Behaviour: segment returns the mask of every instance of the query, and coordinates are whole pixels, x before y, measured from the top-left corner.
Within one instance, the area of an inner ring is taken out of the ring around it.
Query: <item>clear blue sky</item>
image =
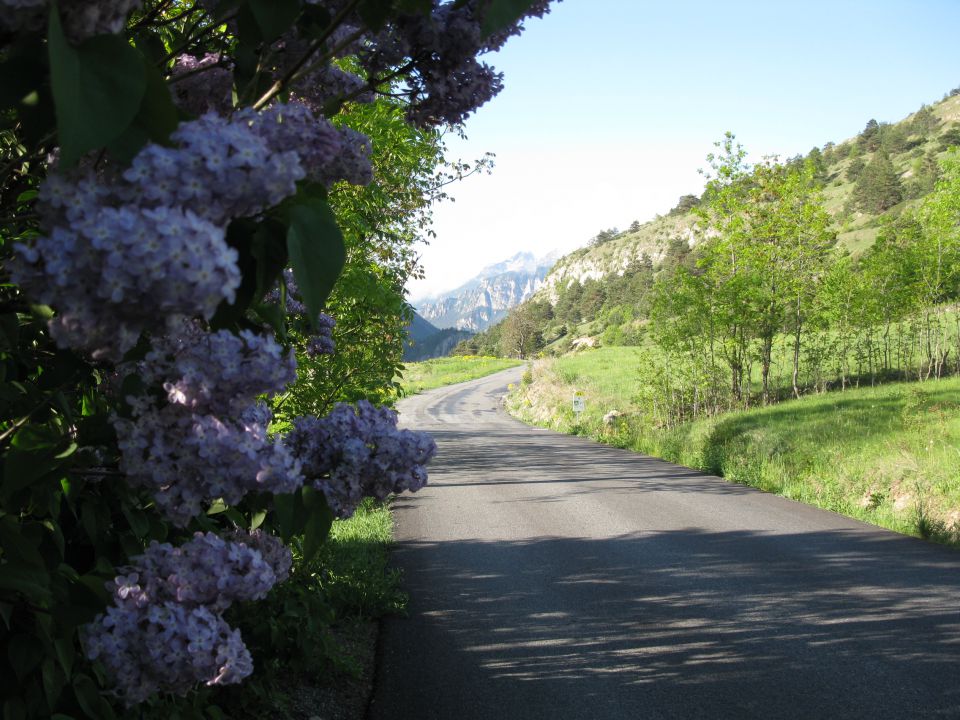
[[[450,138],[450,156],[470,159],[491,151],[498,156],[493,175],[473,177],[452,188],[456,202],[437,206],[434,226],[437,236],[421,255],[428,279],[410,285],[412,300],[457,286],[485,266],[525,249],[542,255],[555,247],[566,251],[585,243],[601,229],[650,219],[670,209],[681,194],[701,192],[703,159],[726,130],[733,131],[755,159],[768,153],[786,157],[856,135],[870,118],[894,122],[960,84],[960,0],[759,2],[564,0],[542,20],[529,20],[525,33],[485,60],[505,73],[505,90],[466,121],[467,141]]]

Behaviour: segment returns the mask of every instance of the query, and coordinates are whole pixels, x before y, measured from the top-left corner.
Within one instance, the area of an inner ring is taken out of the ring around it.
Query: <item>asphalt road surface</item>
[[[401,405],[402,424],[432,432],[439,446],[426,489],[396,501],[397,545],[394,556],[410,596],[409,617],[386,620],[381,632],[375,690],[368,716],[374,720],[624,718],[960,718],[960,553],[886,531],[665,462],[520,424],[498,409],[499,398],[522,371],[517,369],[406,399]]]

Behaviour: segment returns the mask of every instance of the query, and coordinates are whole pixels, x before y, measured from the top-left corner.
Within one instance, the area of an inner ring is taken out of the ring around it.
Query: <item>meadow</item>
[[[435,388],[479,378],[523,363],[515,359],[465,355],[445,357],[406,364],[402,373],[397,379],[402,384],[402,395],[411,395]]]
[[[522,420],[564,432],[586,435],[607,443],[649,454],[900,532],[952,543],[960,541],[960,378],[892,383],[814,394],[768,406],[720,414],[671,427],[651,427],[638,404],[646,379],[638,371],[638,348],[603,348],[575,355],[536,361],[507,401],[510,411]],[[575,389],[586,393],[586,411],[577,419],[571,405]]]

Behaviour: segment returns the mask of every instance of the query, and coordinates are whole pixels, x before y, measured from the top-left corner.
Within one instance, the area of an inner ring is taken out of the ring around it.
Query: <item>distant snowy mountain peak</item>
[[[483,330],[503,318],[511,308],[531,297],[541,287],[544,278],[560,253],[555,252],[540,258],[529,252],[520,252],[506,260],[483,268],[478,275],[460,287],[438,297],[424,300],[417,307],[418,313],[438,328],[455,328],[476,331]]]

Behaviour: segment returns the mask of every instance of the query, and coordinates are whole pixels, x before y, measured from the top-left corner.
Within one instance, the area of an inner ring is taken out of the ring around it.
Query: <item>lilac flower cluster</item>
[[[335,320],[328,314],[321,312],[317,317],[316,325],[317,329],[315,334],[308,338],[305,349],[306,354],[310,357],[315,357],[322,354],[333,354],[337,348],[332,336],[332,331],[336,324]],[[283,273],[281,280],[285,289],[286,305],[286,313],[293,315],[306,315],[308,311],[306,307],[299,298],[299,290],[292,271],[288,267]],[[265,296],[267,302],[279,303],[281,295],[279,286]]]
[[[121,466],[131,484],[151,492],[158,508],[177,526],[184,526],[211,500],[221,498],[228,504],[236,504],[249,492],[290,493],[299,488],[303,481],[298,462],[285,446],[267,434],[272,415],[266,405],[254,403],[258,394],[279,391],[296,378],[296,366],[292,351],[285,354],[272,338],[243,331],[238,337],[226,331],[206,333],[193,323],[183,322],[168,336],[154,340],[152,350],[136,369],[148,385],[162,387],[167,393],[166,403],[158,403],[150,396],[128,397],[132,418],[115,417],[113,421],[121,454]]]
[[[280,391],[296,379],[296,361],[292,351],[285,353],[272,336],[257,334],[245,329],[237,335],[225,330],[208,334],[195,322],[183,322],[174,333],[156,339],[141,368],[141,378],[149,385],[160,385],[167,392],[168,403],[182,406],[193,412],[221,415],[233,415],[241,412],[249,406],[254,398],[261,394]]]
[[[84,629],[85,653],[90,660],[101,660],[114,679],[118,693],[129,707],[160,691],[184,694],[200,681],[210,685],[237,683],[253,672],[253,662],[238,630],[231,629],[221,615],[233,602],[262,599],[274,585],[289,574],[289,553],[276,538],[237,532],[237,541],[227,541],[212,533],[200,533],[180,547],[152,542],[143,555],[132,557],[130,566],[107,585],[115,604]],[[259,547],[268,548],[269,558]]]
[[[53,175],[41,191],[47,206],[65,219],[32,246],[17,245],[18,261],[11,264],[12,277],[39,302],[56,306],[60,312],[50,321],[51,335],[60,346],[86,349],[96,358],[118,359],[135,344],[142,330],[157,326],[158,318],[180,314],[211,317],[221,300],[232,302],[240,282],[236,251],[225,243],[224,230],[189,210],[173,207],[146,208],[130,205],[114,207],[97,204],[101,191],[90,178],[72,185]]]
[[[177,147],[148,144],[134,159],[130,168],[123,173],[123,182],[116,190],[127,201],[188,205],[213,223],[225,226],[232,218],[256,215],[296,192],[296,182],[306,176],[292,138],[285,138],[286,144],[282,145],[257,130],[257,114],[251,112],[228,120],[211,112],[193,121],[181,123],[171,137]]]
[[[155,328],[158,319],[173,314],[210,318],[221,301],[233,302],[240,279],[236,252],[226,244],[224,229],[232,218],[254,215],[295,193],[297,181],[305,177],[329,183],[342,179],[366,183],[370,178],[369,144],[364,136],[315,118],[306,106],[278,104],[261,114],[246,110],[229,121],[210,112],[195,121],[182,123],[172,137],[175,147],[147,144],[120,178],[105,182],[91,175],[67,176],[52,174],[41,188],[40,206],[48,232],[32,246],[18,244],[19,259],[11,267],[15,281],[43,303],[54,305],[60,313],[51,321],[51,332],[59,345],[88,350],[94,357],[117,360],[132,347],[143,330]]]
[[[358,56],[369,77],[378,76],[410,59],[412,71],[406,78],[409,104],[408,116],[412,121],[425,126],[460,123],[474,110],[496,95],[502,88],[502,75],[489,66],[477,60],[479,54],[498,49],[509,36],[520,32],[522,19],[491,37],[485,37],[481,31],[484,3],[480,0],[469,0],[464,3],[434,1],[432,12],[426,16],[418,14],[402,17],[379,33]],[[539,17],[549,11],[549,1],[540,0],[524,14]]]
[[[65,34],[72,42],[77,43],[99,34],[111,34],[119,32],[124,28],[127,18],[133,10],[141,6],[143,0],[72,0],[60,5],[61,16]],[[49,14],[50,0],[0,0],[0,30],[10,32],[35,31],[43,28]]]
[[[304,475],[318,489],[322,490],[333,512],[340,518],[351,516],[363,497],[384,499],[390,494],[407,490],[415,493],[428,482],[425,466],[436,452],[436,445],[430,436],[425,433],[397,429],[397,414],[388,408],[379,408],[362,399],[355,407],[340,402],[325,418],[305,417],[297,418],[285,441],[292,453],[302,461]]]
[[[313,357],[323,354],[334,354],[336,346],[332,336],[332,332],[335,325],[334,319],[330,316],[324,313],[320,313],[318,317],[317,326],[317,332],[307,340],[305,351],[308,356]]]
[[[291,550],[275,536],[265,533],[259,529],[248,531],[238,529],[228,535],[229,540],[235,543],[240,543],[260,552],[265,562],[269,564],[275,574],[277,583],[282,583],[289,578],[293,560]]]
[[[229,112],[232,108],[232,92],[233,78],[232,71],[224,65],[220,55],[209,53],[200,58],[187,54],[179,55],[171,72],[170,87],[174,102],[181,109],[192,116],[199,116],[210,111],[221,113]]]
[[[249,492],[292,493],[303,483],[299,462],[285,446],[269,436],[267,431],[272,415],[265,405],[254,405],[238,417],[219,417],[215,415],[192,413],[182,405],[170,404],[157,408],[149,398],[130,398],[134,419],[114,418],[121,458],[121,467],[131,484],[151,492],[160,511],[175,525],[182,527],[202,511],[207,502],[221,497],[228,505],[236,504]]]
[[[248,111],[240,112],[239,117],[248,118],[252,127],[276,153],[294,146],[307,179],[329,186],[341,179],[352,184],[365,185],[372,181],[371,147],[368,137],[347,127],[338,128],[324,118],[316,116],[308,106],[299,102],[277,103],[259,114]]]

